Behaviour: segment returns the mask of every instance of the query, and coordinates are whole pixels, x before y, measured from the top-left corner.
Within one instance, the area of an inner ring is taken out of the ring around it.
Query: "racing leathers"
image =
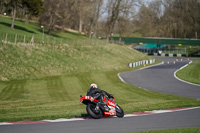
[[[91,87],[87,92],[87,96],[91,96],[99,101],[98,103],[100,103],[98,105],[102,103],[104,102],[102,101],[105,94],[106,95],[109,97],[113,97],[113,96],[105,91],[101,90],[97,88]]]

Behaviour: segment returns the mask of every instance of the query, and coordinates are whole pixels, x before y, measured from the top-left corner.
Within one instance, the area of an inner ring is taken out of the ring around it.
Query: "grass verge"
[[[176,73],[177,77],[181,79],[192,83],[199,84],[200,84],[200,60],[193,60],[193,62],[183,69],[179,71]]]

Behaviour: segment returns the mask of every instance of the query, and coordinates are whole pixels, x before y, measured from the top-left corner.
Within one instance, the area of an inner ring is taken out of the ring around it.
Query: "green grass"
[[[117,76],[119,72],[135,70],[128,67],[128,63],[150,58],[126,46],[122,46],[114,44],[110,44],[103,41],[93,40],[87,38],[81,35],[67,32],[63,33],[59,32],[55,32],[56,39],[61,37],[65,38],[65,36],[71,38],[69,42],[65,44],[61,44],[55,43],[55,45],[44,43],[46,44],[36,43],[33,45],[26,43],[16,43],[10,42],[6,43],[0,42],[0,118],[0,122],[9,121],[34,120],[65,118],[87,116],[85,106],[79,103],[79,94],[85,95],[90,83],[97,83],[100,89],[103,89],[114,95],[118,104],[123,108],[126,113],[141,111],[192,106],[200,106],[200,101],[194,99],[178,97],[140,89],[131,85],[122,83]],[[37,37],[41,35],[39,25],[32,23],[26,25],[21,21],[16,21],[17,26],[24,27],[20,29],[10,30],[9,26],[4,24],[0,23],[0,32],[5,31],[16,33],[20,32],[22,34],[31,35],[30,31],[34,31]],[[10,21],[9,18],[1,18],[0,21]],[[79,39],[83,39],[73,43],[72,42]],[[23,31],[23,28],[28,29]]]
[[[170,129],[166,130],[168,129],[164,130],[154,130],[150,131],[138,132],[136,133],[200,133],[200,128],[182,128],[180,129]]]
[[[177,77],[179,77],[179,78],[184,80],[190,82],[198,84],[200,84],[200,60],[193,60],[193,62],[189,65],[183,69],[179,71],[176,73]]]
[[[28,45],[16,44],[18,45],[10,44],[6,44],[0,43],[0,61],[1,67],[0,72],[1,74],[0,79],[6,81],[24,79],[31,79],[40,78],[48,76],[67,75],[71,74],[75,74],[88,72],[103,72],[113,70],[119,70],[126,69],[129,62],[133,62],[139,60],[141,60],[145,58],[148,59],[148,57],[146,57],[142,54],[133,50],[132,50],[127,47],[113,44],[87,45],[88,44],[82,45],[60,45],[53,49],[48,45]]]

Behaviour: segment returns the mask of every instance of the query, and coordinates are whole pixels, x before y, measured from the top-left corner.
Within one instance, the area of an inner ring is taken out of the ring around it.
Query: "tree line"
[[[153,0],[148,6],[142,5],[141,7],[137,17],[134,21],[135,27],[136,25],[137,30],[145,36],[161,37],[182,38],[199,38],[198,33],[200,34],[200,0]]]
[[[24,19],[27,24],[29,20],[34,19],[44,26],[48,35],[55,29],[64,31],[65,28],[70,28],[86,34],[91,37],[105,36],[109,41],[113,35],[126,36],[137,36],[139,35],[145,37],[159,37],[182,38],[200,38],[200,16],[200,0],[152,0],[148,2],[147,0],[0,0],[0,13],[2,14],[6,13],[13,17],[11,28],[14,28],[14,21],[16,17]]]

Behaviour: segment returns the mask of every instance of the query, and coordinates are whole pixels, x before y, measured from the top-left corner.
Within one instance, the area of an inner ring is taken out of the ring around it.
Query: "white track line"
[[[14,125],[11,123],[5,122],[1,122],[3,123],[0,123],[0,125]]]
[[[44,120],[42,121],[51,122],[62,122],[73,121],[86,120],[82,118],[73,118],[71,119],[63,119],[49,120]]]
[[[118,73],[118,76],[120,80],[124,83],[126,83],[122,78],[120,75],[120,73]]]

